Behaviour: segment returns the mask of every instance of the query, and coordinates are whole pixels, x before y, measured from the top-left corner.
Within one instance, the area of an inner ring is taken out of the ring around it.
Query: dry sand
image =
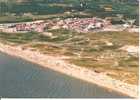
[[[69,63],[65,61],[60,57],[56,57],[48,55],[41,54],[41,53],[36,51],[32,51],[29,49],[21,50],[23,49],[19,46],[15,46],[5,45],[1,43],[0,44],[0,51],[8,54],[14,56],[19,57],[32,62],[38,64],[42,66],[65,74],[76,78],[81,79],[88,82],[99,85],[99,86],[107,88],[110,90],[114,90],[120,93],[127,95],[131,97],[133,97],[137,98],[138,96],[138,87],[137,85],[133,85],[122,82],[123,81],[116,80],[108,76],[103,73],[97,73],[92,70],[85,68],[74,65]]]

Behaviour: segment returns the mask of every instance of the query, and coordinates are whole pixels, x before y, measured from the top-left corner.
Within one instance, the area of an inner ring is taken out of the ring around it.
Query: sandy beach
[[[41,54],[40,52],[36,51],[32,51],[29,49],[21,50],[23,49],[19,46],[13,46],[7,45],[0,43],[0,51],[10,55],[18,57],[26,60],[40,65],[56,71],[79,79],[95,84],[99,85],[99,86],[107,88],[111,91],[113,90],[128,96],[137,98],[138,96],[138,87],[137,85],[133,85],[125,83],[121,81],[113,79],[105,74],[103,73],[97,73],[92,70],[78,66],[71,64],[65,61],[64,61],[62,57],[56,57],[48,55]]]

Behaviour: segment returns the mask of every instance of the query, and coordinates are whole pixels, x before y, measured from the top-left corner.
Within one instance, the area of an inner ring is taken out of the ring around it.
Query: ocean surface
[[[30,98],[35,97],[40,98],[49,98],[47,97],[54,98],[126,98],[129,96],[125,96],[119,93],[102,88],[94,84],[89,83],[72,77],[54,71],[26,61],[19,58],[14,57],[1,53],[0,54],[0,96],[3,97],[25,98]]]

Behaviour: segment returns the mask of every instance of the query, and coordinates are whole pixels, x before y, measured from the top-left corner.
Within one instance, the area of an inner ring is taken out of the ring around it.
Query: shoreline
[[[24,50],[19,46],[13,46],[7,45],[0,43],[0,51],[9,55],[18,57],[36,64],[40,65],[45,68],[48,68],[53,70],[70,76],[73,77],[89,82],[97,85],[101,87],[106,88],[110,91],[114,91],[128,96],[136,98],[138,97],[138,87],[137,85],[133,85],[125,83],[121,81],[113,79],[112,78],[108,76],[103,73],[97,73],[93,71],[86,68],[85,68],[68,63],[61,58],[62,57],[57,57],[46,55],[36,51],[32,51],[28,49]]]

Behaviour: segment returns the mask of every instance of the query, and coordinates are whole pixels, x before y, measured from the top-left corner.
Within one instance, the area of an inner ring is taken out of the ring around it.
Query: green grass
[[[83,67],[89,68],[93,70],[95,70],[99,72],[105,72],[110,76],[112,77],[123,81],[124,80],[129,83],[133,84],[137,84],[138,72],[138,60],[139,58],[134,56],[130,56],[127,52],[119,50],[119,48],[123,46],[128,45],[138,46],[138,42],[139,38],[137,33],[121,32],[109,32],[89,33],[79,33],[67,30],[59,29],[61,30],[53,30],[49,31],[55,36],[55,38],[51,38],[43,35],[39,33],[32,32],[24,33],[0,33],[0,38],[1,42],[5,42],[17,44],[23,46],[23,48],[26,48],[31,47],[35,50],[39,50],[41,53],[54,55],[55,57],[56,55],[63,56],[69,56],[70,58],[65,60],[76,65]],[[107,41],[113,44],[112,46],[107,46],[106,42],[104,41]],[[105,58],[101,58],[102,55]],[[126,74],[124,75],[120,74],[122,73]]]
[[[97,0],[65,0],[61,1],[57,0],[52,1],[44,0],[31,0],[30,2],[22,3],[18,3],[12,0],[7,2],[2,1],[4,2],[1,2],[0,1],[1,11],[0,16],[1,16],[5,15],[4,18],[0,17],[0,22],[12,22],[27,21],[35,19],[43,19],[48,18],[48,16],[52,14],[57,15],[50,18],[59,17],[65,18],[68,17],[85,17],[79,14],[81,11],[87,14],[90,14],[86,17],[91,17],[96,16],[104,18],[105,17],[113,17],[117,15],[115,14],[123,14],[124,16],[124,18],[137,19],[137,25],[138,23],[139,16],[138,7],[139,9],[138,4],[137,2],[136,4],[134,0],[133,2],[127,1],[109,0],[102,0],[104,1],[99,0],[95,1]],[[105,11],[101,6],[107,6],[111,4],[113,11],[109,12]],[[24,13],[30,13],[35,16],[31,17],[23,16]],[[66,12],[69,11],[73,13],[72,11],[77,14],[66,15],[64,13]],[[7,17],[14,13],[16,15],[15,19],[14,17],[6,18]],[[86,5],[83,7],[80,6],[81,2],[84,4]],[[57,14],[63,14],[62,16],[58,16]],[[49,6],[52,5],[54,6]],[[71,5],[73,6],[70,6]]]

